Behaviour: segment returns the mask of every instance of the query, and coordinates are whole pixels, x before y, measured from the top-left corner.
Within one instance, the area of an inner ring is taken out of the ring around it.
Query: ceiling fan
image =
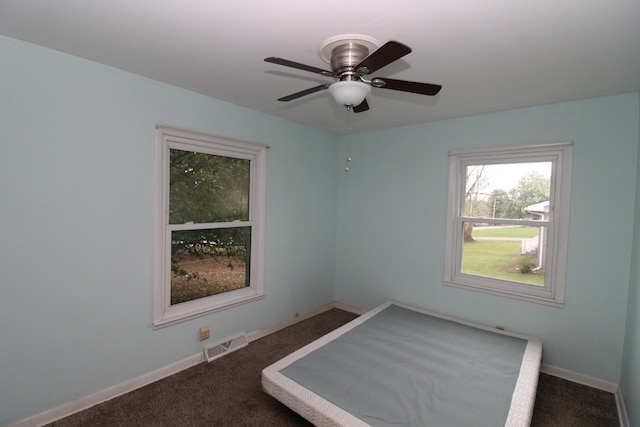
[[[326,83],[277,99],[286,102],[327,89],[338,103],[357,113],[370,109],[365,97],[371,92],[371,87],[401,91],[423,95],[434,96],[442,89],[441,85],[392,79],[383,77],[364,78],[368,75],[401,58],[411,52],[411,48],[397,41],[390,41],[379,47],[379,42],[368,36],[353,34],[347,34],[330,38],[320,44],[319,51],[321,58],[331,66],[331,71],[277,57],[267,57],[264,61],[318,74],[339,80],[333,83]]]

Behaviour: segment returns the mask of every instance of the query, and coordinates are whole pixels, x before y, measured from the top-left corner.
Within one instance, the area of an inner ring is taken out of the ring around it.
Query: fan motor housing
[[[365,59],[369,54],[369,50],[365,45],[350,42],[336,46],[332,51],[331,60],[330,64],[333,72],[340,77],[340,80],[358,80],[356,73],[355,66]]]

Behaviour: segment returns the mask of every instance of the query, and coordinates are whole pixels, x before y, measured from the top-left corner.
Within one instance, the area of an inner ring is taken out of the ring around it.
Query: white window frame
[[[264,296],[264,252],[266,173],[266,154],[267,146],[208,135],[158,125],[155,132],[154,177],[154,267],[153,294],[153,325],[155,329],[168,326],[227,308],[259,299]],[[169,224],[169,157],[170,149],[178,149],[250,160],[249,220],[238,223]],[[171,231],[178,230],[235,226],[251,226],[250,277],[249,286],[174,305],[170,304],[171,284]]]
[[[449,177],[444,281],[446,285],[559,307],[564,307],[567,254],[568,248],[570,193],[571,189],[572,142],[555,143],[503,148],[485,148],[452,150],[449,154]],[[525,163],[548,160],[552,163],[550,204],[550,217],[548,221],[512,219],[500,219],[482,218],[483,223],[547,226],[545,269],[545,287],[541,287],[505,280],[463,273],[461,267],[464,241],[463,222],[467,221],[478,222],[478,218],[464,217],[466,176],[465,171],[467,165],[492,164]]]

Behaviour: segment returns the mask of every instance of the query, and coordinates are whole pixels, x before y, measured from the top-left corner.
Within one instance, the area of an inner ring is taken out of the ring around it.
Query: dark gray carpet
[[[255,341],[244,348],[210,363],[203,363],[149,385],[50,424],[57,427],[88,426],[255,426],[310,426],[310,424],[261,390],[261,370],[286,355],[356,317],[353,313],[333,309]],[[619,426],[614,395],[541,373],[532,424],[533,427],[575,426],[586,427],[595,426],[600,427]]]

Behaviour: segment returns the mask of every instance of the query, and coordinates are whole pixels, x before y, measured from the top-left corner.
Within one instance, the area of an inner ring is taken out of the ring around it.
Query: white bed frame
[[[262,372],[262,384],[265,391],[315,425],[320,426],[364,427],[368,424],[280,373],[280,370],[366,321],[392,304],[432,316],[500,334],[525,339],[527,343],[519,374],[512,397],[511,404],[505,426],[512,427],[524,427],[530,425],[535,399],[542,354],[542,344],[539,339],[496,329],[472,323],[439,314],[392,302],[387,302],[368,312],[317,340],[298,350],[266,368]]]

